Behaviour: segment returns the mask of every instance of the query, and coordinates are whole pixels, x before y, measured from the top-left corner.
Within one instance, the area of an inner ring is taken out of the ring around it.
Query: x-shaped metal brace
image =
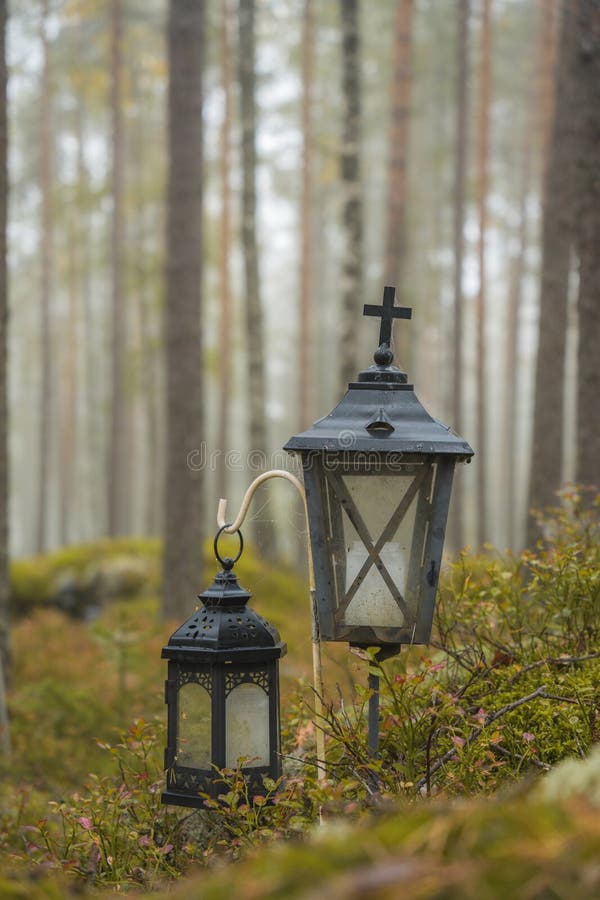
[[[403,613],[407,624],[411,623],[412,617],[401,593],[393,580],[380,555],[382,549],[395,533],[423,482],[426,472],[426,466],[416,475],[402,499],[396,508],[374,545],[368,529],[342,477],[337,472],[327,471],[327,478],[367,551],[368,555],[345,595],[336,612],[338,620],[344,614],[370,569],[374,564],[380,573],[393,598]]]

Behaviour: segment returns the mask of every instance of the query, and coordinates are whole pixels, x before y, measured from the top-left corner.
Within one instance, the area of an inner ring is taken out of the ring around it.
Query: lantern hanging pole
[[[262,483],[273,478],[282,478],[294,485],[302,500],[306,522],[309,589],[311,616],[312,657],[313,667],[313,682],[315,694],[315,707],[316,719],[323,721],[323,708],[322,703],[323,691],[322,664],[318,623],[316,611],[315,583],[313,561],[309,533],[308,511],[305,490],[300,480],[287,470],[271,470],[258,476],[247,489],[237,516],[233,523],[227,523],[226,519],[227,499],[219,499],[217,514],[217,525],[226,533],[236,533],[243,523],[255,492]],[[318,779],[323,780],[326,774],[325,765],[325,740],[323,730],[318,720],[315,724],[316,734],[316,750]]]
[[[368,748],[370,757],[376,758],[379,750],[379,694],[380,680],[378,675],[370,672],[368,678],[368,685],[371,692],[368,705]]]

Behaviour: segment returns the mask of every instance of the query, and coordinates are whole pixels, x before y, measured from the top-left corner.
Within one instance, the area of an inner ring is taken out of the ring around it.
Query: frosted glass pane
[[[378,626],[401,627],[404,623],[404,616],[377,568],[373,564],[346,610],[344,618],[346,623],[358,626]],[[395,543],[387,542],[380,551],[380,557],[401,594],[404,598],[406,581],[406,554],[403,548]],[[349,588],[369,555],[362,541],[354,540],[349,549],[346,568],[346,592]]]
[[[203,769],[210,769],[212,748],[211,737],[211,699],[209,693],[199,683],[191,682],[180,687],[178,695],[178,720],[177,765]]]
[[[242,683],[232,690],[226,699],[226,767],[237,767],[240,757],[251,758],[244,764],[245,768],[268,766],[270,761],[269,744],[269,697],[260,686],[252,683]]]
[[[400,521],[391,530],[379,551],[379,556],[393,584],[393,590],[386,582],[375,564],[371,564],[343,613],[343,623],[352,626],[387,627],[401,627],[411,623],[415,613],[415,594],[408,582],[409,566],[419,495],[414,486],[415,478],[420,470],[414,468],[405,474],[371,476],[345,474],[343,481],[368,532],[372,546],[376,546],[389,523],[411,487],[414,494]],[[342,582],[342,601],[351,588],[356,577],[369,557],[363,534],[360,534],[345,510],[342,518],[343,540],[343,553],[345,557],[345,576]],[[399,594],[409,614],[408,622],[402,605],[394,598]]]

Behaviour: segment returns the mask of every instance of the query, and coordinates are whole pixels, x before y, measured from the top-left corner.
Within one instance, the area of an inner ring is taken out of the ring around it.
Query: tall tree
[[[113,202],[110,239],[112,290],[110,422],[108,458],[108,534],[115,535],[127,531],[128,488],[127,477],[127,445],[128,425],[124,374],[125,362],[127,320],[124,291],[124,264],[125,242],[124,202],[125,174],[123,104],[123,0],[111,0],[111,95],[110,100],[112,124],[112,198]]]
[[[7,227],[8,197],[8,176],[7,165],[8,151],[7,104],[7,86],[8,76],[6,58],[7,0],[0,0],[0,745],[6,756],[10,751],[10,746],[5,688],[11,669],[9,613],[10,586],[9,581],[9,483],[8,460],[8,400],[7,377],[8,333]]]
[[[240,112],[242,136],[242,237],[245,283],[245,319],[247,343],[247,378],[250,452],[257,458],[266,459],[268,450],[266,407],[266,393],[263,336],[263,314],[260,293],[259,266],[256,227],[256,131],[255,66],[255,0],[239,0],[239,78]],[[256,523],[255,534],[261,552],[272,558],[276,553],[275,532],[272,520],[266,518]]]
[[[462,407],[463,397],[463,295],[464,241],[468,139],[469,34],[470,0],[459,0],[457,8],[456,73],[454,176],[453,215],[453,252],[454,256],[453,279],[453,311],[454,315],[453,332],[453,428],[462,435],[463,425]],[[464,543],[464,528],[461,495],[462,481],[459,476],[454,494],[452,522],[455,544],[460,548]]]
[[[217,446],[224,454],[228,448],[228,432],[231,410],[231,355],[230,351],[231,335],[231,289],[230,268],[231,246],[231,143],[232,121],[232,61],[230,13],[229,0],[222,0],[221,7],[220,38],[221,81],[223,94],[223,116],[221,124],[219,169],[221,194],[220,240],[219,253],[220,297],[219,372],[219,401],[217,435]],[[223,456],[220,457],[217,472],[217,489],[219,498],[227,498],[227,469]]]
[[[302,176],[301,203],[301,255],[300,278],[300,337],[299,360],[299,408],[300,428],[307,428],[313,416],[314,375],[313,370],[314,363],[313,350],[314,341],[313,326],[314,313],[313,296],[313,193],[312,150],[314,137],[312,120],[314,51],[314,7],[313,0],[304,0],[302,47]]]
[[[529,216],[529,201],[533,185],[535,168],[535,149],[541,172],[545,170],[547,154],[548,133],[552,116],[552,81],[555,56],[555,0],[539,0],[537,7],[537,33],[535,51],[527,78],[529,86],[521,137],[517,182],[518,198],[518,221],[515,249],[509,261],[503,409],[505,505],[507,546],[516,550],[522,538],[521,533],[524,517],[520,493],[518,489],[517,462],[519,454],[519,441],[516,410],[519,404],[519,362],[518,357],[519,323],[523,301],[527,253],[531,240]]]
[[[529,509],[539,510],[556,501],[555,493],[561,485],[563,458],[563,434],[564,412],[563,392],[565,371],[565,339],[567,328],[567,308],[571,247],[573,233],[572,120],[573,87],[571,65],[574,37],[572,6],[571,0],[563,0],[555,86],[554,118],[547,162],[544,187],[539,327],[539,335],[536,366],[531,463],[530,468]],[[532,545],[538,534],[535,519],[530,515],[527,528],[527,543]]]
[[[486,423],[487,401],[486,351],[485,342],[486,310],[486,242],[488,223],[487,198],[489,186],[489,152],[491,73],[491,0],[483,0],[480,51],[479,78],[478,155],[478,181],[477,194],[479,231],[478,244],[477,347],[476,377],[477,381],[477,449],[478,453],[477,470],[477,542],[480,547],[488,537],[487,458],[487,430]]]
[[[577,404],[577,479],[584,484],[594,484],[600,492],[600,417],[598,413],[598,399],[600,395],[600,367],[598,363],[598,348],[600,344],[600,5],[597,0],[578,0],[576,7],[575,39],[572,79],[575,91],[575,101],[573,106],[575,191],[577,199],[576,212],[576,248],[579,260],[579,283],[578,306],[579,330]]]
[[[50,427],[53,415],[50,308],[53,285],[53,224],[52,179],[53,161],[51,120],[52,110],[50,47],[47,30],[48,0],[42,0],[40,31],[42,50],[42,66],[40,92],[40,123],[39,174],[41,194],[40,245],[41,278],[40,291],[40,338],[41,342],[40,365],[38,469],[38,503],[35,547],[39,554],[46,548],[47,526],[50,447]]]
[[[202,336],[201,331],[202,183],[203,141],[202,116],[205,4],[196,0],[170,0],[168,19],[168,56],[169,64],[166,300],[165,323],[167,375],[166,382],[166,452],[163,609],[164,616],[183,617],[190,609],[197,591],[202,570],[202,544],[203,474],[189,464],[189,455],[199,450],[204,434],[202,395]]]
[[[393,69],[391,89],[391,121],[389,135],[387,193],[387,223],[384,268],[384,284],[398,286],[399,303],[403,299],[405,258],[407,250],[406,215],[408,184],[408,155],[412,74],[412,40],[413,0],[396,0],[395,20],[393,46]],[[408,339],[408,329],[403,329],[400,338],[399,359],[410,371],[411,365],[409,354],[412,343]]]
[[[345,241],[342,264],[342,304],[340,346],[341,350],[340,371],[340,388],[345,391],[347,383],[356,379],[358,363],[357,334],[357,323],[360,318],[363,286],[363,214],[361,172],[361,67],[360,10],[359,0],[340,0],[340,9],[342,32],[342,81],[343,129],[340,161],[343,195],[343,222],[345,234]]]

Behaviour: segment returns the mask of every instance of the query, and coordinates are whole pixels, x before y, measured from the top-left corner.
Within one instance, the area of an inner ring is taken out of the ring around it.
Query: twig
[[[526,762],[531,764],[544,771],[548,771],[552,768],[550,765],[545,763],[536,757],[532,756],[527,756],[511,752],[508,748],[503,747],[501,744],[495,743],[494,746],[494,750],[507,757],[518,760],[520,762]]]
[[[574,665],[578,663],[600,658],[600,652],[595,652],[583,656],[559,657],[550,657],[538,660],[523,667],[511,677],[509,684],[513,684],[516,680],[529,671],[547,665],[561,665],[565,666]]]
[[[544,684],[528,695],[510,703],[493,713],[488,714],[485,719],[483,725],[473,730],[467,737],[463,746],[468,746],[476,740],[485,729],[504,715],[525,704],[539,697],[546,697],[546,689]],[[434,763],[427,774],[417,782],[416,788],[419,789],[429,782],[432,776],[448,762],[454,758],[456,754],[456,747],[448,751]]]

